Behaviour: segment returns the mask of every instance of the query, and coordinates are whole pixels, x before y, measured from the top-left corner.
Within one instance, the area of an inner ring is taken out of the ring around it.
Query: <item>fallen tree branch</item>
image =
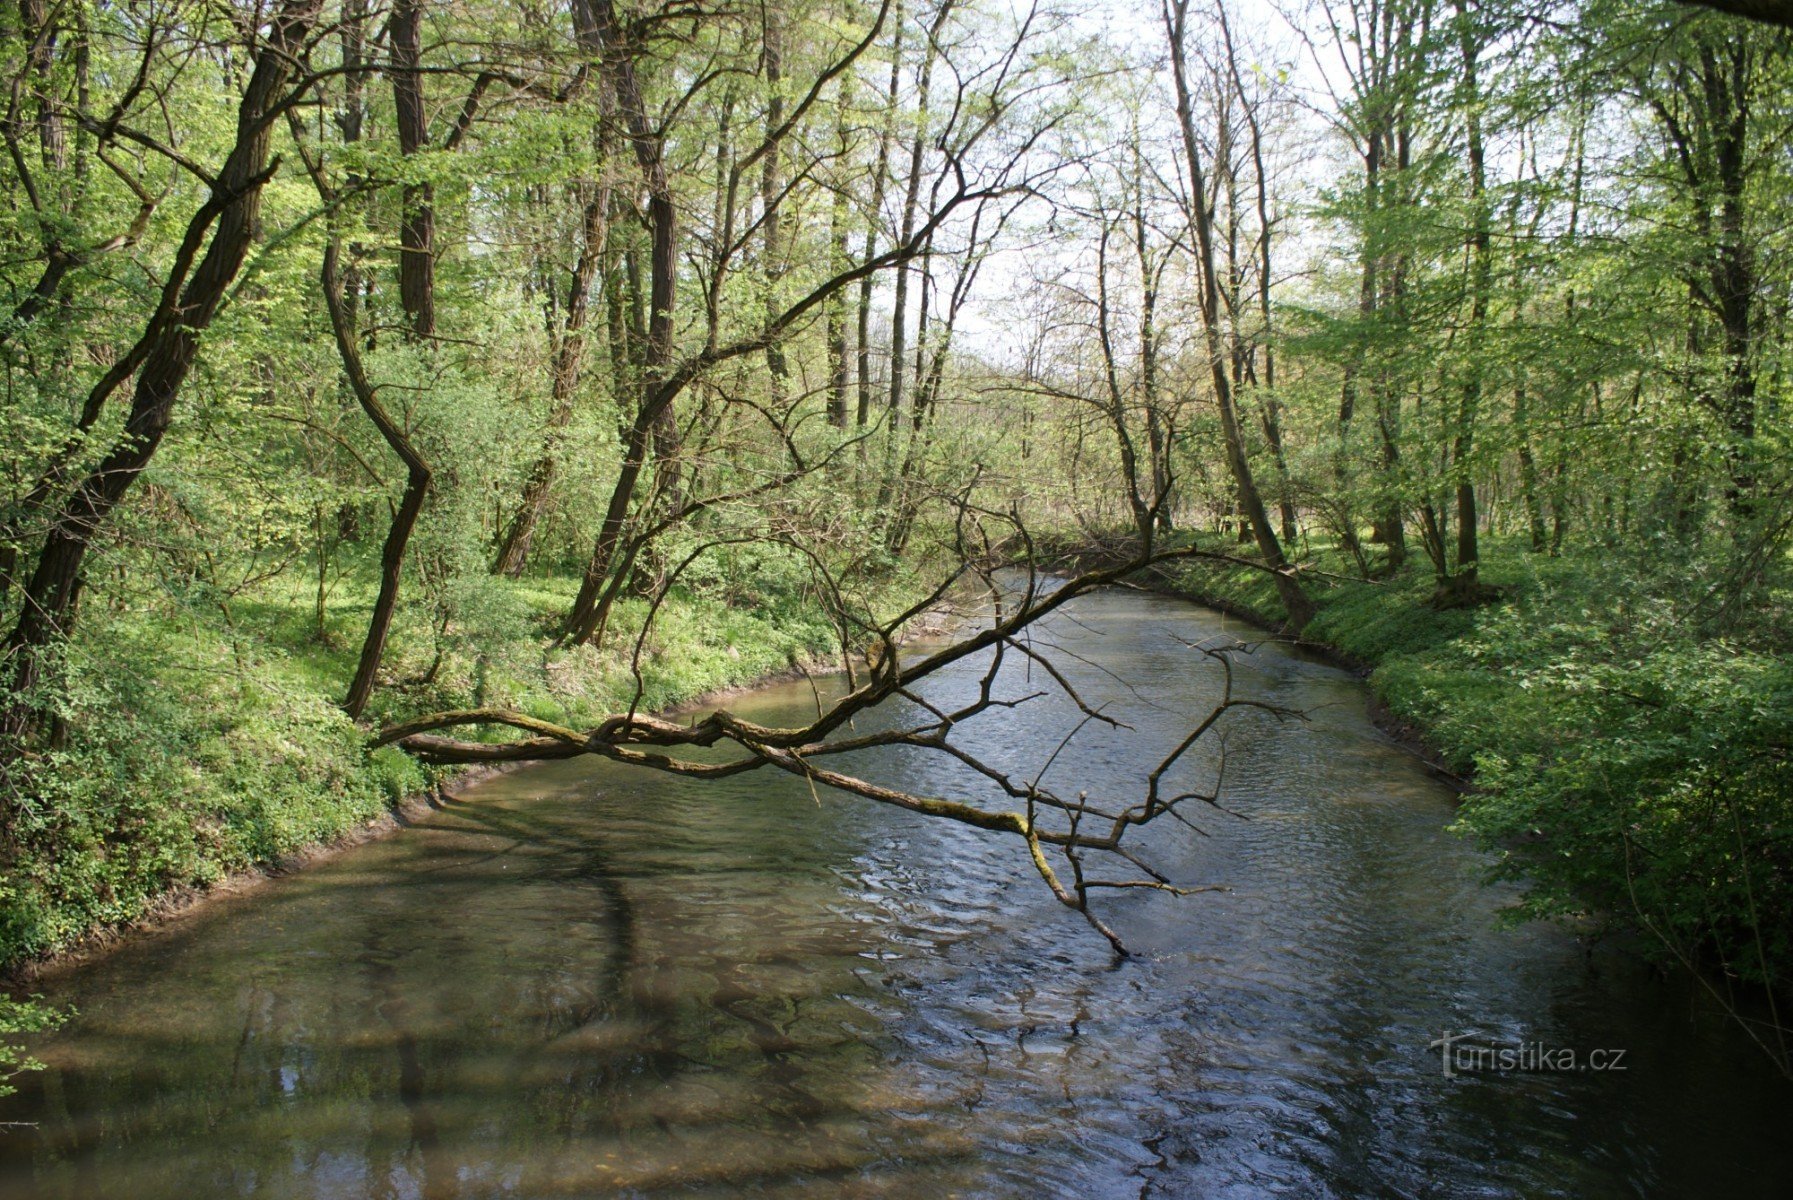
[[[1090,891],[1146,889],[1182,896],[1218,888],[1178,886],[1122,843],[1130,831],[1166,816],[1203,834],[1178,808],[1193,799],[1230,814],[1220,801],[1225,761],[1211,790],[1162,795],[1162,781],[1236,709],[1254,709],[1280,720],[1302,714],[1235,694],[1231,656],[1255,647],[1182,643],[1222,671],[1221,698],[1144,778],[1144,797],[1125,806],[1092,804],[1085,793],[1069,800],[1044,784],[1044,775],[1071,740],[1090,724],[1126,727],[1082,698],[1072,680],[1041,650],[1021,640],[1030,628],[1074,599],[1145,569],[1180,559],[1201,558],[1266,569],[1250,560],[1192,547],[1158,550],[1077,574],[1055,586],[1034,568],[1030,544],[1027,555],[1002,565],[1026,574],[1020,588],[1005,588],[996,580],[1000,568],[966,559],[931,596],[936,601],[969,572],[980,577],[991,601],[990,622],[937,649],[903,662],[896,650],[903,626],[923,615],[927,606],[912,606],[881,625],[858,621],[880,653],[867,676],[804,725],[762,725],[719,707],[683,723],[631,710],[610,716],[588,730],[576,730],[513,710],[488,707],[423,714],[382,729],[373,744],[396,745],[427,762],[460,763],[565,759],[586,755],[690,778],[720,778],[771,767],[816,785],[925,816],[1024,840],[1033,867],[1058,901],[1080,913],[1122,955],[1127,951],[1119,935],[1089,908]],[[985,711],[1018,707],[1057,694],[1082,716],[1031,779],[1018,778],[950,740],[957,729]],[[828,757],[886,746],[947,755],[993,786],[1016,808],[910,792],[822,764]],[[918,686],[944,669],[979,654],[988,655],[974,696],[954,710],[921,698]],[[906,698],[925,714],[922,722],[847,734],[853,719],[892,698]],[[998,679],[1011,655],[1025,667],[1040,666],[1055,690],[1034,690],[1018,696],[999,694]],[[1086,878],[1086,855],[1108,854],[1142,872],[1146,878]],[[513,728],[529,736],[500,743],[444,736],[441,731],[476,726]],[[683,756],[677,751],[710,749],[731,745],[740,755],[718,762]],[[1049,850],[1063,856],[1070,882],[1054,868]],[[856,618],[837,613],[837,625],[846,629]],[[681,571],[707,549],[702,546],[681,564]]]

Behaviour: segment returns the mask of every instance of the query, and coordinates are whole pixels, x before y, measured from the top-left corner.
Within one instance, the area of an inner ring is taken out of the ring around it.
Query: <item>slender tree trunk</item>
[[[1359,563],[1366,561],[1358,533],[1351,464],[1351,433],[1356,416],[1360,386],[1366,370],[1367,355],[1362,345],[1376,316],[1380,293],[1379,268],[1380,258],[1378,220],[1383,140],[1380,130],[1372,128],[1365,138],[1363,157],[1365,177],[1364,197],[1365,217],[1363,226],[1358,307],[1358,345],[1344,367],[1337,423],[1338,444],[1333,464],[1334,483],[1338,496],[1340,536],[1346,548]]]
[[[868,261],[874,257],[890,176],[890,154],[895,135],[895,123],[900,90],[903,42],[906,25],[904,0],[897,0],[893,7],[893,38],[890,69],[886,91],[884,116],[872,178],[872,190],[868,206],[863,258]],[[857,311],[856,369],[857,393],[856,426],[862,434],[870,423],[873,394],[871,368],[871,319],[874,278],[868,273],[860,282]],[[862,439],[857,452],[862,471],[866,453],[866,441]]]
[[[906,258],[897,267],[893,304],[884,464],[877,506],[882,511],[890,505],[896,485],[896,454],[907,376],[908,301],[911,267]],[[913,239],[926,147],[932,72],[938,55],[937,34],[951,12],[954,0],[942,0],[925,47],[917,85],[916,131],[909,145],[909,159],[898,243],[905,246]]]
[[[848,403],[852,372],[848,339],[847,298],[844,292],[838,292],[828,300],[825,318],[825,337],[829,356],[828,421],[837,430],[846,430],[848,423]],[[849,222],[848,193],[843,180],[835,185],[829,220],[829,275],[835,275],[845,270],[849,251]],[[837,110],[836,141],[844,144],[852,94],[852,72],[842,76]]]
[[[596,154],[596,178],[581,181],[575,191],[584,200],[579,229],[578,251],[568,286],[563,318],[555,335],[551,368],[549,417],[541,451],[527,475],[519,505],[503,535],[492,572],[515,578],[524,570],[538,526],[547,509],[559,463],[561,441],[575,411],[586,348],[586,329],[593,286],[610,257],[611,155],[609,88],[599,85],[600,115],[590,139]],[[604,50],[593,13],[585,6],[574,12],[575,39],[588,62],[600,62]]]
[[[436,329],[434,274],[435,215],[432,184],[407,182],[401,193],[399,276],[401,306],[406,314],[410,336],[424,340],[434,337]],[[389,29],[393,69],[392,84],[395,105],[397,138],[402,156],[413,159],[429,148],[427,118],[423,90],[421,34],[422,13],[419,0],[394,0]]]
[[[1263,342],[1263,400],[1262,423],[1278,476],[1281,532],[1284,542],[1293,542],[1297,535],[1297,517],[1293,495],[1293,483],[1283,442],[1281,423],[1281,403],[1276,388],[1276,357],[1272,299],[1273,225],[1270,213],[1268,176],[1264,158],[1262,132],[1257,110],[1247,94],[1224,7],[1217,9],[1233,86],[1246,120],[1255,184],[1255,203],[1258,222],[1258,295]]]
[[[1379,363],[1373,381],[1381,452],[1379,512],[1374,525],[1375,539],[1385,546],[1387,571],[1392,574],[1400,570],[1407,560],[1402,453],[1402,397],[1390,381],[1386,365]],[[1389,260],[1387,270],[1380,273],[1387,286],[1386,296],[1378,301],[1378,315],[1386,313],[1403,330],[1408,329],[1407,278],[1410,256],[1404,248],[1389,249],[1382,247]],[[1392,131],[1395,162],[1394,202],[1404,208],[1411,208],[1410,135],[1403,116]]]
[[[558,467],[562,436],[575,411],[585,346],[585,332],[591,292],[605,251],[609,189],[601,186],[584,207],[581,223],[580,248],[569,285],[564,316],[553,355],[549,417],[543,447],[526,479],[518,507],[507,527],[492,571],[514,578],[522,573],[539,523],[546,510]]]
[[[1153,545],[1155,525],[1150,505],[1143,495],[1137,453],[1129,423],[1124,389],[1120,377],[1112,330],[1112,316],[1107,286],[1109,246],[1113,228],[1105,218],[1099,237],[1095,280],[1096,288],[1096,315],[1098,342],[1102,355],[1106,396],[1105,410],[1115,436],[1126,500],[1131,511],[1134,529],[1144,553]]]
[[[672,394],[662,387],[673,353],[673,317],[677,272],[677,216],[659,142],[650,126],[634,62],[623,44],[612,0],[590,0],[594,26],[605,48],[604,67],[626,127],[649,197],[648,211],[651,243],[649,307],[644,361],[635,418],[625,429],[618,475],[579,591],[563,625],[563,639],[572,643],[594,640],[606,623],[615,591],[606,589],[651,442],[662,473],[661,490],[670,508],[678,505],[678,428]]]
[[[1159,374],[1160,334],[1156,320],[1161,268],[1153,265],[1150,248],[1150,231],[1144,204],[1146,174],[1139,148],[1139,132],[1135,127],[1133,161],[1133,247],[1141,296],[1139,328],[1141,385],[1152,485],[1152,508],[1157,532],[1162,535],[1175,531],[1170,494],[1174,479],[1171,461],[1171,437],[1163,407]]]
[[[1540,493],[1539,474],[1531,441],[1528,381],[1523,363],[1516,367],[1514,403],[1514,420],[1518,444],[1517,453],[1520,469],[1520,483],[1523,503],[1527,518],[1531,550],[1537,554],[1547,549],[1546,525]]]
[[[354,675],[343,702],[344,712],[358,720],[372,694],[395,612],[408,544],[428,496],[432,472],[404,430],[384,409],[362,366],[356,330],[348,320],[339,265],[339,244],[334,238],[326,245],[320,279],[345,376],[361,408],[379,431],[389,448],[406,464],[407,484],[382,545],[380,584]]]
[[[1233,397],[1222,336],[1220,290],[1214,247],[1214,216],[1208,194],[1194,121],[1193,100],[1188,86],[1184,37],[1189,0],[1165,0],[1165,15],[1176,93],[1177,113],[1190,180],[1190,200],[1196,236],[1201,306],[1209,366],[1227,454],[1241,506],[1266,565],[1275,573],[1278,589],[1293,628],[1299,630],[1310,621],[1315,611],[1286,557],[1268,518],[1252,474]]]
[[[356,145],[362,140],[366,114],[367,61],[366,50],[366,23],[368,19],[368,0],[343,0],[340,36],[343,72],[343,101],[335,120],[345,145]],[[352,326],[358,325],[361,294],[367,282],[360,264],[365,247],[353,242],[348,248],[348,260],[342,268],[345,311]],[[358,173],[352,173],[347,177],[348,191],[357,192],[364,181]]]
[[[1479,35],[1475,28],[1476,12],[1468,0],[1459,0],[1458,8],[1467,137],[1471,218],[1470,249],[1471,271],[1471,304],[1467,334],[1467,368],[1461,391],[1453,456],[1456,508],[1456,570],[1449,583],[1454,601],[1467,604],[1478,599],[1478,524],[1473,453],[1482,392],[1483,352],[1492,278],[1490,218],[1486,196],[1486,172],[1479,86]]]
[[[1719,47],[1709,43],[1702,48],[1703,71],[1710,82],[1706,91],[1713,105],[1715,164],[1719,191],[1718,252],[1712,268],[1712,289],[1717,298],[1722,332],[1725,395],[1722,413],[1729,436],[1724,450],[1729,477],[1725,495],[1733,514],[1746,520],[1754,516],[1757,486],[1756,449],[1757,384],[1753,362],[1753,305],[1757,287],[1756,250],[1744,227],[1751,80],[1751,51],[1745,39],[1738,38]]]
[[[769,94],[766,115],[766,152],[762,160],[761,199],[763,249],[764,307],[768,323],[778,311],[778,285],[784,274],[781,195],[784,187],[782,128],[785,118],[783,55],[784,51],[784,19],[777,4],[763,5],[763,70]],[[783,346],[775,339],[765,349],[771,397],[775,406],[783,405],[789,371]]]

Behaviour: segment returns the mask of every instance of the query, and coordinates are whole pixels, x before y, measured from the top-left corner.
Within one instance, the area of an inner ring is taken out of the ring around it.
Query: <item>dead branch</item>
[[[1247,560],[1191,547],[1144,553],[1120,564],[1085,571],[1057,584],[1038,572],[1021,523],[1006,515],[1028,552],[1007,558],[966,556],[929,600],[877,625],[847,610],[837,591],[831,593],[843,639],[857,621],[881,651],[867,675],[802,726],[768,726],[719,707],[685,723],[628,709],[582,732],[508,709],[482,708],[425,714],[381,730],[374,745],[397,745],[425,761],[441,763],[548,760],[590,755],[695,779],[724,777],[769,767],[851,795],[1024,841],[1033,867],[1059,901],[1078,912],[1122,955],[1127,951],[1118,934],[1089,909],[1091,891],[1144,889],[1184,895],[1207,889],[1176,885],[1123,843],[1131,831],[1166,816],[1199,832],[1178,809],[1196,799],[1221,812],[1222,770],[1211,790],[1164,795],[1164,780],[1198,743],[1216,738],[1224,720],[1237,709],[1255,709],[1281,720],[1302,714],[1235,694],[1232,656],[1252,646],[1196,644],[1190,647],[1222,672],[1220,699],[1145,777],[1143,797],[1128,805],[1096,805],[1084,793],[1070,799],[1044,784],[1045,772],[1079,732],[1092,723],[1120,724],[1084,699],[1046,653],[1022,640],[1031,627],[1075,598],[1121,581],[1130,574],[1179,559],[1205,558],[1261,567]],[[1017,777],[951,740],[955,731],[983,713],[1024,705],[1057,693],[1077,709],[1082,718],[1031,778]],[[964,765],[1016,804],[1006,808],[901,790],[824,764],[833,756],[887,746],[945,755]],[[902,630],[967,575],[977,576],[990,600],[989,622],[944,647],[905,659],[898,653]],[[987,655],[974,697],[951,709],[921,698],[918,685],[946,668],[978,654]],[[894,697],[909,699],[925,714],[920,722],[866,732],[848,732],[855,717]],[[999,692],[997,681],[1011,653],[1029,667],[1040,666],[1053,688],[1010,697]],[[531,736],[490,743],[444,735],[444,730],[502,726]],[[1085,872],[1093,853],[1142,871],[1144,878],[1091,877]],[[970,522],[986,550],[991,542],[980,518],[969,506],[962,512],[961,549],[971,549]],[[728,746],[739,753],[721,761],[698,761],[677,752]],[[1020,587],[1002,587],[996,573],[1004,568],[1024,573]],[[663,588],[715,543],[693,550]],[[1068,867],[1069,882],[1054,868],[1050,850]]]

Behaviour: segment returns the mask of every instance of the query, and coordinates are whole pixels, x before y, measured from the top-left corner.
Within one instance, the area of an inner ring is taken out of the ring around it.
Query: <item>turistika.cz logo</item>
[[[1557,1047],[1534,1041],[1500,1044],[1477,1040],[1477,1034],[1466,1032],[1447,1032],[1428,1044],[1428,1048],[1440,1052],[1445,1077],[1484,1073],[1558,1073],[1588,1071],[1622,1071],[1627,1069],[1625,1048],[1600,1048],[1584,1052],[1568,1047]]]

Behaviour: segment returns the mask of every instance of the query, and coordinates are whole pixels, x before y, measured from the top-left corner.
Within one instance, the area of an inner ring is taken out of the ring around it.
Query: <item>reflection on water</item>
[[[735,1196],[1785,1196],[1793,1183],[1789,1091],[1725,1023],[1617,954],[1589,958],[1561,931],[1501,927],[1477,857],[1444,832],[1452,803],[1423,767],[1368,726],[1361,686],[1342,673],[1266,646],[1239,671],[1242,692],[1310,712],[1290,726],[1245,713],[1228,738],[1226,781],[1239,818],[1203,816],[1207,836],[1154,826],[1156,857],[1182,881],[1230,888],[1186,899],[1125,892],[1105,910],[1141,956],[1115,968],[1100,937],[1051,902],[1012,844],[765,775],[697,785],[592,762],[555,764],[481,784],[413,830],[204,912],[50,985],[82,1015],[38,1051],[51,1066],[0,1107],[0,1119],[35,1123],[0,1132],[0,1196]],[[1109,702],[1133,731],[1087,730],[1052,770],[1059,785],[1124,793],[1213,699],[1214,677],[1180,642],[1221,632],[1220,616],[1149,596],[1113,592],[1085,599],[1046,632],[1093,703]],[[1629,1050],[1626,1073],[1444,1076],[1430,1040],[1461,1029],[1495,1040]],[[1036,765],[1078,720],[1069,705],[1042,702],[988,716],[967,742],[1014,766]],[[891,752],[859,767],[924,791],[965,793],[968,781],[945,765]],[[795,719],[812,700],[807,685],[766,691],[738,707],[762,720]],[[938,692],[972,686],[971,666]]]

